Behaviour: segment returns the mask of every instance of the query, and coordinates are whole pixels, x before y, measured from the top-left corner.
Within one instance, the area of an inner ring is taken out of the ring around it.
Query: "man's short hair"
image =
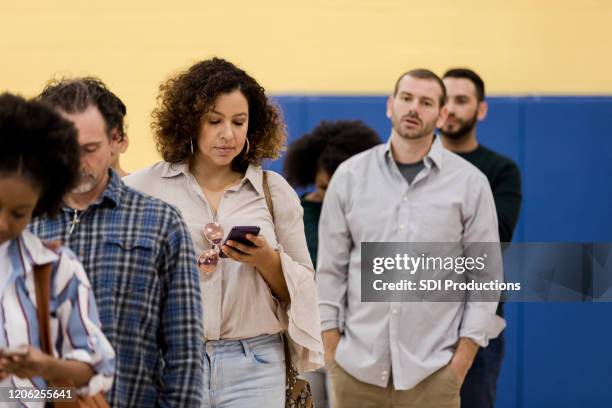
[[[474,84],[476,91],[476,95],[479,102],[484,101],[485,97],[485,86],[484,82],[478,74],[472,70],[467,68],[454,68],[449,70],[444,74],[443,78],[461,78],[466,79],[470,81]]]
[[[398,91],[400,81],[406,76],[410,76],[414,78],[422,79],[433,80],[437,82],[441,89],[441,95],[439,100],[440,104],[440,108],[444,106],[446,102],[446,89],[442,79],[433,72],[431,70],[419,68],[408,71],[402,74],[396,81],[393,95],[396,96]]]
[[[95,106],[100,112],[105,121],[107,134],[110,136],[112,131],[117,128],[121,141],[125,135],[124,122],[124,117],[126,114],[126,107],[119,97],[109,90],[106,86],[100,79],[93,77],[83,77],[81,78],[63,78],[59,80],[50,81],[45,87],[39,97],[40,100],[50,105],[54,108],[70,114],[83,112],[90,106]]]

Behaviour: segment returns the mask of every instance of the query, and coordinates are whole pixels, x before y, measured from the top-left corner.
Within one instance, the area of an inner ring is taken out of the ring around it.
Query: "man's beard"
[[[397,119],[392,120],[392,125],[395,131],[401,138],[410,140],[414,140],[422,138],[431,135],[435,128],[435,122],[429,123],[425,123],[419,118],[415,116],[410,116],[413,118],[418,120],[421,125],[421,129],[417,129],[411,130],[404,132],[401,127],[402,118],[399,119],[399,124]]]
[[[458,140],[463,138],[467,135],[473,130],[477,123],[478,119],[478,113],[476,112],[472,118],[467,121],[463,121],[459,122],[458,128],[454,130],[446,130],[444,125],[440,130],[443,136],[454,140]]]
[[[72,191],[72,193],[77,194],[84,194],[89,192],[93,190],[96,186],[98,182],[98,178],[94,175],[90,173],[83,171],[79,171],[79,180],[77,185]]]

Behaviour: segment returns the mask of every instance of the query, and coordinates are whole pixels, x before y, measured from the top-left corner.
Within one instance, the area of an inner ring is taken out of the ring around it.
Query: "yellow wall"
[[[435,1],[387,0],[199,0],[180,1],[108,0],[95,2],[79,1],[3,1],[0,5],[0,89],[34,96],[51,76],[92,74],[100,77],[127,103],[129,129],[132,145],[124,161],[130,171],[157,160],[148,125],[159,83],[170,74],[200,59],[215,55],[226,57],[250,72],[272,93],[315,93],[348,94],[386,93],[400,72],[420,65],[440,72],[449,66],[467,65],[479,70],[492,94],[612,94],[612,0],[507,0],[439,0]]]

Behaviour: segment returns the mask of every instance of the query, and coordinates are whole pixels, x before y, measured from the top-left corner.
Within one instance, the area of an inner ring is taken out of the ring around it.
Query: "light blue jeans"
[[[203,408],[285,408],[285,381],[286,371],[283,345],[279,334],[264,335],[242,340],[229,340],[209,341],[205,342]]]

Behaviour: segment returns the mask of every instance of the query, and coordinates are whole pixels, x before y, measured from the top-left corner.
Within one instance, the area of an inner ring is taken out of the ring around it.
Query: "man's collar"
[[[442,168],[443,154],[444,149],[441,141],[439,136],[434,135],[434,139],[430,149],[423,159],[424,164],[429,167],[433,165],[440,169]],[[387,142],[386,141],[385,147],[382,152],[386,158],[387,157],[393,161],[393,158],[391,148],[391,136]]]
[[[434,134],[434,140],[430,149],[426,157],[432,164],[435,164],[440,170],[442,167],[444,149],[440,137]]]
[[[109,174],[110,178],[107,187],[103,193],[100,202],[101,203],[107,202],[111,204],[113,208],[119,206],[123,185],[123,183],[117,173],[113,170],[109,168]]]
[[[114,208],[119,206],[123,187],[123,183],[117,173],[113,170],[109,168],[109,180],[107,185],[105,189],[99,198],[93,203],[88,207],[94,206],[98,206]],[[65,205],[63,211],[71,211],[73,210]]]

